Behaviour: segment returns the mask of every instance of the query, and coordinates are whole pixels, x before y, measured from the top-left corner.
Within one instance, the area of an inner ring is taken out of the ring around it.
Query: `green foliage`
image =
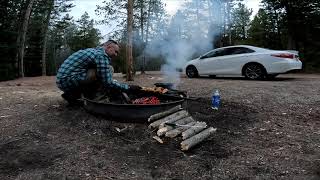
[[[5,1],[0,1],[0,58],[0,80],[5,80],[12,79],[16,77],[16,64],[15,60],[17,47],[17,39],[19,32],[18,28],[20,27],[19,21],[21,21],[21,17],[25,7],[25,1],[21,0],[9,0]]]
[[[67,42],[68,46],[70,47],[72,51],[79,51],[77,50],[93,47],[95,47],[99,45],[99,40],[101,39],[101,35],[98,29],[94,28],[94,21],[92,18],[90,21],[90,17],[86,11],[77,22],[80,25],[76,26],[73,26],[72,32],[69,31],[68,36],[69,36]]]
[[[320,25],[320,0],[301,0],[297,1],[277,0],[263,0],[264,6],[255,17],[251,24],[249,42],[255,45],[261,46],[273,49],[292,49],[300,51],[300,56],[304,63],[305,69],[307,71],[320,71],[320,39],[318,33]]]
[[[267,11],[263,9],[260,9],[257,15],[256,15],[251,23],[251,26],[249,30],[249,36],[248,41],[249,43],[260,47],[264,47],[274,49],[281,49],[285,48],[284,43],[281,39],[282,35],[286,30],[281,23],[283,21],[283,17],[278,17],[279,15],[272,13],[267,13]],[[279,19],[276,22],[275,19]]]
[[[41,75],[41,56],[45,33],[45,27],[48,13],[54,1],[53,11],[51,13],[51,19],[50,23],[51,25],[58,21],[62,13],[68,12],[72,6],[72,0],[37,0],[33,5],[32,12],[30,16],[27,35],[25,45],[25,52],[24,56],[25,60],[24,67],[27,76]],[[26,9],[28,0],[8,0],[0,2],[0,47],[1,45],[0,54],[1,59],[0,62],[0,74],[1,80],[16,78],[18,73],[18,62],[17,55],[19,35],[21,31],[22,24]],[[46,65],[56,64],[51,62]],[[48,54],[52,54],[52,52],[48,52]],[[53,69],[52,67],[48,67],[49,69]]]
[[[89,14],[85,12],[80,19],[75,22],[68,14],[60,20],[56,20],[53,26],[49,30],[49,40],[48,44],[49,54],[49,63],[56,67],[50,69],[55,71],[53,72],[50,73],[55,73],[56,69],[70,54],[81,49],[89,48],[98,46],[100,41],[101,37],[100,33],[98,29],[94,28],[94,21],[87,15]]]
[[[232,17],[233,22],[232,29],[232,36],[235,42],[236,41],[246,40],[248,36],[248,32],[250,21],[250,17],[252,14],[252,9],[248,9],[244,4],[240,3],[238,3],[238,6],[233,10]]]
[[[134,64],[136,69],[159,70],[164,61],[164,56],[169,50],[162,51],[158,49],[158,53],[148,52],[145,48],[149,46],[151,42],[177,42],[181,41],[193,43],[193,52],[189,58],[200,55],[205,49],[205,42],[214,47],[236,44],[249,44],[272,49],[294,49],[299,51],[307,71],[320,71],[320,39],[318,34],[320,27],[320,0],[299,0],[295,1],[281,0],[262,0],[263,5],[256,16],[250,21],[252,11],[239,1],[231,0],[188,0],[170,21],[164,9],[165,5],[161,0],[134,0],[134,37],[133,48]],[[94,22],[86,13],[77,21],[67,14],[73,6],[73,0],[36,0],[30,17],[26,41],[25,58],[25,72],[30,76],[41,75],[41,55],[46,34],[48,38],[47,45],[47,73],[53,76],[59,66],[71,53],[80,49],[97,46],[101,37],[100,33],[94,26]],[[0,80],[12,79],[17,77],[17,50],[18,39],[27,5],[28,0],[8,0],[0,2]],[[125,72],[127,31],[126,23],[127,17],[126,11],[127,1],[119,0],[105,1],[103,5],[99,6],[96,11],[104,20],[100,22],[109,25],[117,23],[116,29],[108,36],[117,40],[121,43],[121,50],[120,57],[113,62],[116,72]],[[46,32],[46,23],[49,11],[50,19]]]

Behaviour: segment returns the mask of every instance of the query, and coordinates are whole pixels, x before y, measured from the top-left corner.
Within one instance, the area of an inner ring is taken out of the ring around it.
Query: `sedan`
[[[279,51],[266,49],[252,46],[244,45],[239,45],[237,46],[232,46],[215,49],[210,51],[199,57],[188,62],[185,67],[184,70],[186,74],[189,78],[192,78],[204,75],[214,76],[219,75],[237,75],[244,76],[249,79],[255,79],[273,78],[280,74],[286,73],[302,69],[302,63],[299,59],[298,52],[289,50],[287,51]]]

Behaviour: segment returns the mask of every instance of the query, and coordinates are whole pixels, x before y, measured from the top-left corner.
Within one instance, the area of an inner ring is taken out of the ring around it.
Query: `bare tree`
[[[23,22],[21,34],[21,40],[19,46],[18,53],[18,57],[20,57],[20,61],[19,74],[21,77],[24,77],[24,55],[26,35],[28,29],[28,25],[31,12],[33,5],[35,1],[36,0],[30,0],[28,3],[28,4],[23,20]]]
[[[127,68],[127,73],[126,80],[129,81],[133,81],[133,62],[132,49],[133,27],[133,0],[128,0],[127,13],[127,41],[126,50]]]
[[[54,0],[50,0],[49,3],[50,3],[48,8],[46,12],[47,13],[46,16],[45,23],[43,25],[43,31],[44,37],[42,51],[42,76],[46,76],[46,56],[47,50],[46,52],[47,47],[48,31],[50,19],[50,17],[54,7]]]
[[[144,20],[145,22],[144,15],[144,1],[142,0],[140,0],[140,26],[141,36],[141,40],[143,43],[144,44]],[[142,62],[141,74],[145,74],[145,53],[143,50],[142,54],[143,52],[142,59],[143,57]]]

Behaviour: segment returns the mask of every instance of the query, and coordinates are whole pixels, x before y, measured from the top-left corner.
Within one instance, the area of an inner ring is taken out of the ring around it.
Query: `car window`
[[[225,55],[226,51],[226,49],[221,49],[217,50],[210,52],[207,54],[201,57],[201,59],[209,58],[214,57],[222,56]]]
[[[216,50],[212,51],[202,56],[201,59],[203,59],[211,57],[216,53]]]
[[[201,57],[201,59],[209,58],[214,57],[229,55],[242,54],[247,53],[251,53],[255,52],[255,51],[248,48],[242,47],[235,47],[231,48],[221,49],[210,52],[207,54]]]
[[[227,51],[226,55],[233,55],[238,54],[251,53],[255,52],[255,51],[248,48],[242,47],[234,47],[232,48],[228,48]]]

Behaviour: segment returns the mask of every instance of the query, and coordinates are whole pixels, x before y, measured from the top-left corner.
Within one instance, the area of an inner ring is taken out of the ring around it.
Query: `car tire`
[[[197,69],[195,68],[197,67],[192,66],[188,66],[186,69],[186,75],[190,78],[194,78],[199,76],[198,73]]]
[[[266,71],[264,67],[260,64],[256,63],[251,63],[246,65],[245,65],[243,69],[243,74],[247,79],[254,80],[259,80],[264,79],[266,75]]]

